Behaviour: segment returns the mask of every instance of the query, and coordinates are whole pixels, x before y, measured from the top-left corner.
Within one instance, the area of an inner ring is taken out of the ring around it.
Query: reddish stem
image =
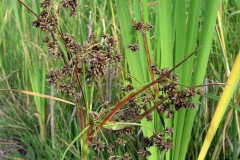
[[[143,119],[144,118],[159,107],[164,101],[173,96],[175,95],[173,94],[175,94],[182,91],[181,89],[180,91],[176,91],[172,92],[163,98],[152,107],[147,110],[143,113],[137,117],[131,120],[130,122],[132,123],[137,122]],[[188,88],[192,88],[192,89],[201,87],[213,85],[218,85],[223,84],[225,83],[213,83],[209,84],[206,84],[198,85],[190,87]]]
[[[23,5],[33,14],[40,20],[42,19],[29,7],[21,0],[17,0]]]
[[[148,65],[148,67],[150,71],[151,80],[153,81],[155,80],[154,75],[154,74],[153,70],[150,69],[152,65],[151,57],[150,54],[147,40],[146,35],[147,34],[143,34],[144,44],[146,54]],[[141,6],[140,9],[141,19],[143,24],[144,24],[144,20],[142,8],[142,1],[140,1]],[[155,98],[156,98],[159,92],[157,84],[155,86],[154,84],[155,94]]]

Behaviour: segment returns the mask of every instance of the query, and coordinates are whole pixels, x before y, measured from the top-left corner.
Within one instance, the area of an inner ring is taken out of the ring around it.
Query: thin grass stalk
[[[54,125],[55,127],[54,122],[54,100],[52,99],[50,99],[50,117],[51,131],[51,138],[52,148],[54,151],[55,147],[55,132]],[[54,96],[54,87],[51,83],[50,88],[50,96]]]
[[[233,148],[233,159],[235,159],[233,160],[238,159],[238,137],[237,126],[236,119],[237,121],[236,117],[236,113],[234,107],[233,109],[232,115],[233,117],[233,123],[231,124],[233,124],[232,128],[233,126],[233,131],[232,135],[233,139],[232,138]]]
[[[224,157],[225,159],[226,151],[227,151],[226,148],[226,142],[225,144],[226,136],[228,141],[227,132],[229,129],[229,127],[231,123],[233,118],[232,116],[233,112],[233,109],[235,107],[231,106],[232,108],[229,109],[231,110],[229,110],[225,119],[225,123],[224,121],[222,136],[221,135],[222,139],[222,148]],[[230,144],[230,148],[232,149],[232,147]]]
[[[37,93],[45,93],[45,88],[46,84],[45,81],[46,77],[45,68],[45,60],[42,56],[42,61],[41,59],[42,64],[41,73],[39,69],[39,63],[37,60],[39,59],[34,58],[33,61],[31,68],[29,71],[29,75],[31,84],[32,86],[32,90]],[[38,114],[38,118],[40,127],[40,141],[45,142],[46,140],[46,111],[45,100],[44,98],[36,97],[35,95],[34,99]]]
[[[155,24],[153,33],[156,38],[153,39],[153,43],[156,44],[161,44],[160,33],[159,15],[159,9],[157,9],[156,16],[153,18],[155,18],[154,20],[154,24]],[[161,62],[161,46],[159,45],[153,45],[154,58],[156,62],[156,63]]]
[[[219,157],[219,155],[223,147],[222,146],[222,141],[223,143],[222,138],[223,135],[221,134],[219,137],[214,149],[214,151],[211,157],[211,160],[217,160]]]
[[[44,125],[43,127],[44,131],[43,131],[44,133],[42,133],[42,137],[43,135],[44,134],[45,134],[45,138],[44,139],[46,138],[46,126],[48,111],[49,107],[48,109],[45,102],[46,102],[46,99],[40,98],[41,103],[39,107],[40,107],[42,108],[38,110],[41,110],[42,115],[40,116],[42,116],[41,119]],[[42,60],[41,66],[42,64],[41,73],[42,71],[41,76],[42,82],[40,82],[41,86],[40,91],[41,89],[41,93],[45,93],[45,87],[47,86],[46,83],[45,78],[46,80],[46,74],[45,70],[46,72],[45,67],[46,69],[45,63],[46,65],[45,57],[41,56],[41,62]]]
[[[75,106],[75,103],[65,100],[60,98],[54,97],[47,95],[34,92],[27,91],[23,90],[7,89],[0,89],[0,91],[9,91],[22,93],[26,95],[30,95],[32,96],[44,98],[47,99],[45,98],[51,99],[62,102]]]
[[[1,45],[4,35],[4,33],[7,28],[7,23],[8,21],[7,20],[9,19],[12,8],[11,6],[11,8],[6,10],[5,13],[5,15],[0,15],[1,20],[0,35],[1,35],[0,38],[0,45]],[[0,9],[0,13],[3,12],[5,12],[1,10],[3,9]]]
[[[222,16],[220,16],[220,11],[218,11],[218,27],[216,27],[218,32],[216,33],[218,33],[218,37],[222,50],[224,58],[224,61],[226,65],[227,75],[231,74],[230,73],[230,71],[228,61],[228,57],[226,53],[226,45],[224,36],[223,32],[222,21]],[[222,6],[222,4],[219,5]]]
[[[146,78],[147,76],[147,81],[153,81],[157,78],[154,76],[153,70],[149,70],[151,66],[160,64],[160,54],[159,52],[154,52],[152,47],[155,46],[161,46],[158,44],[153,42],[157,42],[156,40],[154,41],[151,38],[150,32],[148,32],[143,36],[143,44],[139,44],[145,47],[145,52],[146,53],[142,54],[142,58],[146,58],[143,60],[145,60],[143,64],[145,64],[145,69],[146,67],[144,74]],[[151,2],[144,0],[142,1],[141,2],[139,8],[141,9],[142,7],[142,10],[140,10],[140,15],[141,19],[140,20],[144,23],[150,24],[153,23],[150,19],[151,16],[150,13],[149,5]],[[153,119],[152,123],[154,126],[155,132],[159,132],[163,129],[159,115],[157,112],[153,112],[155,113],[152,113]],[[153,157],[160,157],[160,153],[159,151],[155,149],[156,150],[152,151],[153,159],[155,158]],[[153,87],[155,91],[155,99],[157,99],[159,92],[157,85],[154,85]],[[154,30],[158,30],[158,26],[154,26]],[[149,133],[151,134],[147,136],[151,136],[152,133]],[[151,18],[151,20],[154,20],[154,18]],[[146,60],[147,58],[147,62],[146,64]],[[150,71],[150,75],[149,77],[149,73]],[[164,156],[162,155],[161,155],[162,157]],[[142,39],[142,36],[140,36],[141,37]]]

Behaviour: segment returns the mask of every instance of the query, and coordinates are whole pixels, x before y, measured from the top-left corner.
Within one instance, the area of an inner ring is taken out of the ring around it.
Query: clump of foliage
[[[99,156],[101,152],[106,153],[106,157],[112,160],[120,158],[126,160],[131,159],[131,155],[123,149],[123,155],[117,155],[117,148],[113,143],[109,143],[107,139],[104,135],[109,134],[108,131],[116,133],[115,144],[124,148],[126,144],[126,139],[124,135],[131,137],[142,127],[138,122],[145,118],[149,121],[152,121],[152,114],[155,110],[163,122],[162,116],[166,116],[166,118],[171,118],[175,112],[183,108],[193,108],[195,104],[191,101],[196,94],[203,94],[198,88],[202,86],[187,87],[180,91],[178,79],[178,75],[173,74],[173,70],[183,63],[195,52],[177,65],[172,70],[165,68],[159,69],[157,65],[153,65],[149,66],[150,71],[154,74],[155,79],[139,88],[134,88],[132,82],[137,80],[126,71],[122,71],[130,77],[122,81],[127,81],[118,94],[121,95],[121,100],[115,104],[104,99],[103,104],[90,104],[89,95],[88,91],[97,86],[100,81],[102,85],[107,85],[108,81],[105,75],[110,74],[119,78],[116,72],[123,60],[124,56],[118,49],[117,44],[117,40],[109,34],[103,33],[100,40],[94,32],[89,31],[87,40],[81,44],[75,38],[71,33],[64,31],[59,17],[65,9],[70,10],[70,16],[74,18],[77,11],[76,9],[78,4],[76,0],[63,0],[57,5],[48,0],[44,0],[41,4],[42,10],[39,15],[35,14],[31,9],[26,6],[38,19],[31,24],[45,33],[46,37],[42,40],[47,46],[49,54],[57,61],[62,62],[62,67],[57,66],[50,71],[47,80],[50,85],[54,85],[57,91],[65,93],[74,99],[77,111],[79,134],[73,142],[77,141],[79,137],[81,150],[80,154],[82,159],[89,159],[90,152],[96,152],[93,154]],[[151,155],[149,148],[155,146],[161,151],[168,151],[174,147],[171,136],[174,132],[174,128],[164,126],[164,130],[160,131],[152,130],[152,136],[143,138],[143,143],[136,153],[139,157],[147,157]],[[133,28],[144,36],[153,26],[149,24],[145,24],[141,22],[133,22]],[[136,42],[135,44],[129,44],[129,48],[135,53],[139,47]],[[74,144],[71,143],[64,154],[63,159],[68,149]],[[44,122],[40,121],[38,123],[47,123],[47,117]],[[106,97],[103,92],[102,97]]]

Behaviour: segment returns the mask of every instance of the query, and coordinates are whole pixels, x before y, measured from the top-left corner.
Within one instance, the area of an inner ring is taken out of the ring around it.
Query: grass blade
[[[201,5],[201,1],[190,1],[188,19],[186,31],[186,40],[185,53],[184,57],[188,56],[195,49],[196,45],[198,25],[199,21],[199,17]],[[180,147],[181,149],[183,143],[181,143],[182,138],[183,134],[183,126],[184,128],[186,110],[181,110],[175,114],[174,121],[176,133],[179,133],[174,138],[174,142],[175,146],[173,151],[174,155],[173,159],[178,159],[180,153],[181,154],[187,154],[184,152],[180,152]],[[182,84],[190,86],[192,79],[192,74],[193,67],[194,57],[191,57],[190,59],[183,64],[183,69]],[[179,4],[175,4],[177,9]],[[177,11],[176,14],[178,14]],[[178,28],[178,26],[175,27]]]
[[[236,88],[238,84],[240,78],[240,74],[239,70],[240,66],[240,50],[236,59],[229,77],[227,81],[227,85],[225,87],[218,105],[213,117],[209,128],[205,139],[199,155],[198,158],[200,160],[204,159],[205,156],[207,152],[213,138],[225,112]]]
[[[204,77],[206,72],[205,68],[207,67],[207,64],[210,52],[211,45],[214,32],[214,29],[216,21],[217,13],[219,5],[219,0],[210,0],[212,1],[207,1],[206,6],[206,8],[204,12],[204,17],[202,31],[200,35],[200,46],[202,46],[201,50],[200,51],[197,55],[196,62],[196,67],[193,76],[193,84],[191,85],[195,85],[203,83]],[[186,114],[185,121],[184,127],[182,137],[180,153],[182,153],[179,157],[180,160],[184,160],[187,152],[188,143],[190,139],[194,120],[196,113],[196,109],[188,109]],[[194,101],[196,105],[197,101],[198,102],[199,97],[197,95]]]

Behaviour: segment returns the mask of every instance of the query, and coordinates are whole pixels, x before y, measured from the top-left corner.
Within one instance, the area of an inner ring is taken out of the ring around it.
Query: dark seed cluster
[[[50,0],[45,0],[41,3],[40,4],[42,8],[46,8],[50,6],[51,3]]]
[[[133,28],[138,31],[143,35],[147,34],[146,33],[146,31],[148,31],[152,29],[153,29],[153,25],[149,24],[145,24],[141,22],[133,22]]]
[[[61,3],[64,8],[70,8],[70,16],[75,16],[76,14],[76,8],[78,5],[77,0],[62,0]]]
[[[118,130],[113,131],[117,134],[132,134],[135,128],[132,126],[126,126],[124,129]]]
[[[63,92],[70,95],[78,95],[79,89],[78,81],[84,79],[89,84],[91,84],[102,78],[103,81],[109,67],[111,67],[114,73],[114,67],[124,59],[121,53],[116,50],[116,39],[108,34],[103,34],[99,41],[94,33],[90,34],[86,41],[81,44],[75,40],[75,37],[71,33],[65,32],[60,27],[59,17],[61,11],[65,9],[70,9],[70,16],[76,16],[77,0],[61,0],[60,3],[59,8],[50,0],[43,0],[40,5],[42,9],[36,21],[32,22],[32,25],[38,28],[46,34],[45,38],[42,40],[47,46],[49,54],[56,60],[62,60],[63,66],[57,69],[51,69],[47,80],[49,83],[55,85],[57,92]],[[126,142],[123,138],[118,138],[115,143],[114,146],[106,143],[99,139],[89,146],[98,153],[105,151],[109,154],[109,159],[120,159],[126,160],[131,159],[127,152],[120,156],[114,154],[115,145],[125,146]],[[104,108],[103,106],[100,112],[92,111],[90,114],[91,121],[97,122],[103,113]],[[132,133],[134,126],[129,126],[124,129],[124,133]],[[133,89],[133,85],[129,85],[122,89],[127,92]],[[99,159],[97,156],[93,159]]]
[[[63,84],[59,84],[58,89],[57,87],[57,91],[62,92],[64,92],[68,94],[74,94],[76,90],[75,89],[75,84],[71,83],[70,85]]]
[[[99,139],[95,144],[95,146],[94,150],[95,150],[99,151],[97,152],[104,151],[106,144],[105,146],[105,142],[104,142]]]
[[[117,53],[115,49],[116,42],[113,38],[113,37],[108,35],[104,35],[104,42],[99,41],[94,37],[96,37],[93,33],[88,39],[82,46],[81,50],[82,54],[77,54],[74,60],[76,66],[78,66],[78,69],[82,70],[81,66],[85,65],[83,66],[86,68],[86,72],[87,74],[86,78],[89,82],[90,80],[96,77],[104,77],[107,72],[108,66],[111,64],[117,64],[117,63],[122,61],[123,59],[121,53]]]
[[[50,71],[49,78],[46,80],[51,84],[55,84],[61,79],[62,75],[60,71],[56,70],[57,71]]]
[[[128,91],[132,91],[134,89],[132,84],[128,84],[128,85],[122,88],[122,91],[127,92]]]
[[[170,150],[174,146],[171,138],[165,138],[167,134],[169,137],[173,132],[173,128],[168,127],[161,133],[154,133],[150,138],[146,137],[144,139],[144,144],[146,148],[148,148],[154,145],[158,147],[161,151],[166,150],[164,151]],[[141,150],[137,153],[139,154],[143,156],[143,155],[148,156],[150,155],[149,152],[142,150]]]
[[[113,156],[109,157],[109,159],[107,160],[118,160],[118,156]]]
[[[168,112],[167,117],[168,118],[172,117],[174,112],[171,108],[170,106],[173,105],[176,111],[182,108],[191,108],[195,107],[193,101],[192,103],[192,98],[197,94],[201,94],[201,90],[196,90],[195,88],[191,87],[189,87],[184,90],[179,90],[179,88],[178,75],[170,73],[171,74],[167,74],[169,70],[167,68],[159,69],[158,70],[157,65],[154,65],[150,67],[151,71],[152,69],[156,75],[163,76],[163,77],[158,83],[160,94],[159,98],[160,100],[164,98],[164,97],[168,95],[172,95],[162,103],[160,107],[157,108],[157,110],[159,114],[163,112],[163,111],[167,111]]]
[[[123,146],[124,147],[126,143],[126,141],[122,138],[117,138],[117,140],[115,142],[119,145]]]
[[[50,9],[45,6],[48,5],[50,5],[50,2],[49,1],[44,1],[44,2],[48,2],[41,5],[45,7],[44,9],[43,9],[39,15],[39,19],[33,22],[32,21],[32,25],[39,28],[43,31],[45,32],[48,31],[52,33],[53,35],[55,31],[56,33],[56,27],[58,24],[58,20],[56,15],[52,13],[51,13]],[[49,2],[49,4],[47,3]]]
[[[96,79],[104,77],[107,72],[108,67],[113,64],[115,65],[123,60],[122,54],[116,51],[116,40],[111,36],[107,34],[102,35],[103,40],[97,40],[96,35],[92,33],[83,44],[78,43],[70,33],[63,33],[59,25],[59,12],[64,8],[70,8],[70,15],[72,16],[76,15],[76,8],[78,4],[76,0],[61,0],[59,7],[57,9],[51,0],[45,0],[40,4],[42,9],[36,21],[32,22],[33,26],[38,27],[48,35],[42,41],[47,44],[48,52],[56,59],[62,59],[65,65],[59,70],[50,71],[48,82],[57,86],[57,90],[62,92],[71,93],[75,92],[74,85],[72,84],[78,84],[71,78],[74,72],[85,78],[88,84],[90,84]],[[65,48],[61,47],[59,41],[63,41]],[[70,82],[67,84],[62,84],[64,80]],[[65,52],[67,55],[62,54]]]
[[[146,158],[152,155],[150,151],[146,150],[141,150],[143,149],[140,150],[137,152],[139,157],[146,157]]]
[[[132,50],[132,52],[135,52],[139,50],[139,45],[137,44],[129,44],[128,48]]]
[[[59,8],[55,8],[54,4],[50,1],[52,0],[44,0],[40,5],[43,10],[40,13],[37,20],[33,22],[32,21],[32,25],[39,28],[43,31],[46,32],[46,31],[50,32],[53,37],[56,33],[56,31],[58,26],[58,22],[57,13],[58,15],[61,10],[60,7],[66,8],[70,8],[70,16],[75,16],[76,14],[76,8],[78,5],[77,0],[62,0],[61,3],[62,5],[59,6]]]
[[[89,85],[96,79],[104,77],[106,75],[109,65],[113,64],[117,64],[123,60],[121,53],[117,53],[115,47],[116,42],[113,37],[105,34],[104,37],[104,41],[100,41],[96,39],[96,34],[91,34],[87,40],[81,45],[76,41],[74,40],[74,36],[68,33],[62,36],[65,45],[69,53],[68,62],[65,62],[65,66],[63,66],[61,70],[57,72],[62,78],[64,74],[66,78],[66,76],[70,76],[75,70],[79,75],[83,76],[83,73],[85,73],[85,78]],[[52,39],[52,42],[47,38],[43,39],[47,44],[49,52],[52,55],[56,58],[62,58],[63,55],[60,50],[57,40]],[[52,83],[56,84],[60,78],[56,78],[56,75],[51,72],[48,81]],[[61,85],[57,88],[60,88],[59,91],[64,91],[68,93],[70,89],[66,89],[66,85]],[[124,90],[131,90],[133,87],[129,86]]]
[[[127,152],[125,153],[124,153],[123,157],[122,155],[122,160],[130,160],[131,158]]]
[[[107,144],[99,139],[93,144],[92,144],[94,148],[93,149],[97,151],[99,155],[100,152],[107,151],[107,154],[108,152],[110,156],[109,156],[108,160],[116,160],[114,159],[118,160],[120,159],[123,160],[130,160],[132,159],[129,154],[130,153],[125,152],[125,153],[122,154],[124,155],[112,155],[114,154],[114,150],[116,147],[117,149],[119,145],[120,146],[124,147],[126,143],[126,141],[122,138],[117,138],[115,142],[116,142],[116,145],[111,144]],[[95,155],[94,159],[98,159],[97,155],[96,157]]]

